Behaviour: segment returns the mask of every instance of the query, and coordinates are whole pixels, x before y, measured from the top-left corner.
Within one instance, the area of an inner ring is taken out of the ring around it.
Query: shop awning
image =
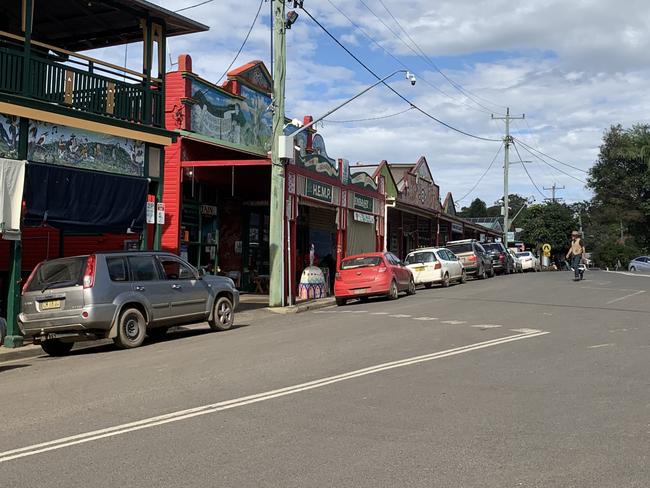
[[[24,220],[26,226],[39,226],[45,224],[63,230],[77,232],[125,233],[129,229],[135,232],[141,231],[144,224],[148,183],[146,179],[73,169],[59,166],[31,163],[27,167],[25,187],[26,212]]]
[[[210,160],[188,161],[182,161],[182,167],[209,167],[252,166],[271,166],[271,159],[237,159],[235,160]]]

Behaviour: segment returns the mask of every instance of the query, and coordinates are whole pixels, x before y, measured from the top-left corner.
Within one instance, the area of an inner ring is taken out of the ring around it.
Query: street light
[[[414,74],[407,70],[397,70],[386,76],[375,83],[369,86],[349,99],[340,104],[323,115],[313,120],[309,123],[301,127],[289,135],[280,135],[278,139],[279,157],[286,159],[293,159],[294,149],[294,138],[299,134],[307,130],[314,125],[338,110],[361,96],[375,87],[383,83],[388,79],[398,73],[405,73],[405,79],[409,81],[413,87],[416,83],[416,78]]]

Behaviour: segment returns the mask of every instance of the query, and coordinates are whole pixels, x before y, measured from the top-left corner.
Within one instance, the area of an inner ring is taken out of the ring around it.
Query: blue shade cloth
[[[38,226],[46,224],[59,229],[73,232],[124,233],[129,229],[135,232],[141,231],[144,225],[148,183],[147,179],[80,170],[45,164],[29,163],[27,167],[27,174],[24,194],[27,207],[24,222],[28,226]]]

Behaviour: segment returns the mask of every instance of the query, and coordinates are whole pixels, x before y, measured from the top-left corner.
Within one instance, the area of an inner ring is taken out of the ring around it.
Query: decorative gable
[[[448,192],[445,199],[443,206],[443,211],[448,214],[451,215],[456,216],[457,214],[454,201],[451,192]]]
[[[419,178],[423,179],[429,183],[433,183],[433,178],[428,166],[426,159],[423,157],[421,157],[415,167],[414,172],[417,176]]]
[[[228,73],[228,79],[241,81],[268,94],[272,93],[272,78],[262,61],[257,60],[248,63],[240,67],[233,70]]]

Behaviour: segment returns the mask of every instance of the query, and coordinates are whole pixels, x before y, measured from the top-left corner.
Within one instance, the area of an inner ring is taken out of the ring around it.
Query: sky
[[[614,1],[608,0],[525,0],[518,2],[499,0],[304,0],[304,8],[381,78],[406,67],[418,78],[414,87],[399,73],[390,78],[391,86],[428,114],[458,129],[483,138],[503,140],[506,125],[499,119],[509,106],[511,115],[525,118],[511,121],[511,133],[520,152],[510,151],[509,191],[541,201],[551,196],[550,187],[557,183],[557,196],[571,203],[592,197],[585,185],[586,171],[596,162],[604,131],[614,124],[630,125],[647,122],[650,94],[646,84],[650,74],[650,5],[641,0]],[[455,132],[413,109],[385,87],[380,85],[335,113],[318,126],[330,156],[355,162],[414,162],[425,155],[442,196],[451,191],[459,208],[478,196],[490,205],[503,196],[503,143],[481,140]],[[299,19],[287,33],[286,115],[291,118],[318,117],[377,81],[299,8]],[[211,27],[209,32],[168,39],[168,52],[173,63],[181,53],[191,54],[195,73],[216,83],[236,55],[261,3],[261,10],[250,37],[234,67],[259,58],[270,68],[270,2],[266,0],[212,1],[182,13]],[[124,47],[96,51],[99,58],[124,64]],[[201,0],[151,0],[172,11],[195,4]],[[138,70],[141,63],[141,46],[130,45],[126,64]],[[538,158],[523,143],[551,157]]]

